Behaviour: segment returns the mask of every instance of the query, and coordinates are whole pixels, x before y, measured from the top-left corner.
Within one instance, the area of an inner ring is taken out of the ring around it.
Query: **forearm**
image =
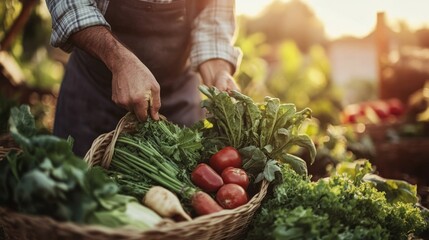
[[[120,43],[110,31],[110,30],[103,26],[93,26],[84,29],[73,34],[70,37],[71,42],[76,46],[104,62],[111,71],[117,68],[117,65],[123,64],[131,60],[136,60],[136,58],[124,45]]]
[[[92,26],[104,26],[109,28],[109,24],[105,19],[101,11],[94,0],[46,0],[46,3],[52,18],[52,26],[51,43],[53,47],[58,47],[67,52],[71,52],[74,47],[70,40],[70,36],[75,33]]]
[[[158,111],[161,105],[160,96],[160,87],[156,80],[150,71],[135,55],[116,39],[114,35],[104,26],[93,26],[81,30],[71,35],[70,39],[73,44],[95,57],[101,59],[112,72],[112,101],[118,105],[136,114],[137,118],[141,120],[146,120],[148,112],[148,110],[154,120],[159,120]],[[153,102],[152,103],[149,110],[149,102]]]

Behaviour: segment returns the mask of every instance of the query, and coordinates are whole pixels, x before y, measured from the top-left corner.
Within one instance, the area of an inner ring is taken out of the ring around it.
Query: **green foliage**
[[[9,51],[21,68],[25,78],[25,82],[29,85],[38,88],[53,90],[57,90],[62,78],[64,71],[64,67],[58,60],[54,59],[53,52],[59,50],[53,50],[50,46],[49,40],[51,32],[51,20],[50,15],[44,3],[41,1],[32,11],[29,18],[21,32],[14,39]],[[8,31],[17,17],[23,5],[19,0],[5,0],[0,3],[0,33],[0,39],[2,39]]]
[[[298,173],[307,174],[307,167],[305,161],[296,156],[292,158],[288,155],[288,151],[294,146],[298,146],[303,148],[310,152],[310,162],[312,162],[316,154],[316,149],[311,139],[306,135],[300,134],[299,128],[305,120],[311,118],[311,110],[306,108],[301,111],[297,112],[294,104],[281,104],[278,98],[274,98],[266,97],[264,102],[259,104],[254,103],[250,97],[235,91],[228,95],[228,93],[219,91],[213,87],[210,88],[203,86],[199,88],[207,98],[202,102],[202,106],[207,109],[210,115],[206,121],[210,123],[204,125],[201,130],[205,139],[204,144],[206,152],[211,153],[217,152],[221,148],[225,146],[231,146],[239,150],[242,154],[245,170],[250,172],[256,176],[256,180],[261,180],[264,178],[270,181],[274,180],[275,174],[279,169],[276,165],[276,161],[282,161],[291,164]]]
[[[306,54],[302,53],[295,42],[289,40],[285,40],[274,44],[268,45],[264,37],[263,33],[256,33],[246,36],[244,31],[241,31],[236,44],[243,50],[243,57],[239,72],[235,75],[243,93],[258,101],[262,101],[265,96],[272,96],[280,99],[281,102],[288,102],[293,103],[299,108],[303,108],[308,107],[313,110],[313,116],[321,121],[323,129],[328,123],[333,124],[339,123],[339,114],[342,107],[340,101],[340,93],[332,84],[330,76],[330,65],[324,49],[319,45],[310,46]]]
[[[240,30],[236,44],[242,50],[243,54],[242,60],[239,68],[235,76],[235,78],[240,87],[242,92],[252,97],[256,101],[261,102],[265,96],[270,94],[266,88],[265,81],[268,76],[269,66],[268,62],[261,57],[266,55],[270,49],[270,45],[266,44],[264,35],[261,32],[246,36],[244,32],[242,24]]]
[[[279,62],[278,67],[274,68],[270,77],[267,81],[267,87],[272,96],[278,97],[283,102],[291,102],[297,105],[298,108],[308,107],[314,110],[313,115],[321,121],[322,125],[329,123],[334,124],[338,122],[338,114],[340,110],[339,95],[333,87],[330,78],[330,69],[328,60],[323,48],[319,46],[313,46],[307,55],[303,55],[299,50],[294,42],[288,41],[284,41],[279,47],[277,54]]]
[[[309,136],[315,143],[317,152],[315,159],[315,164],[309,167],[309,173],[313,176],[313,180],[329,176],[337,164],[342,163],[350,163],[360,158],[370,159],[374,156],[375,152],[373,143],[369,137],[365,136],[358,138],[354,128],[351,126],[335,125],[328,125],[326,129],[321,126],[318,120],[313,118],[311,121],[304,122],[301,128],[303,132]],[[308,158],[307,153],[298,149],[295,153],[297,155],[304,159]]]
[[[116,172],[113,176],[117,183],[121,186],[122,192],[141,198],[150,186],[158,185],[163,186],[187,200],[191,198],[197,189],[190,179],[190,174],[201,159],[201,152],[203,147],[201,133],[189,128],[182,128],[172,123],[165,120],[156,121],[149,119],[145,122],[141,122],[136,125],[136,131],[129,133],[122,133],[119,137],[115,146],[114,156],[112,160],[111,167]]]
[[[4,38],[6,32],[12,24],[14,19],[17,17],[21,8],[21,5],[19,0],[3,0],[0,4],[0,39]]]
[[[153,226],[162,219],[154,213],[140,205],[129,197],[117,194],[118,188],[99,167],[89,168],[86,162],[74,155],[69,141],[50,135],[37,134],[35,123],[28,106],[22,106],[18,108],[12,108],[10,120],[10,131],[15,140],[20,146],[21,152],[9,152],[4,159],[0,161],[0,205],[26,214],[43,215],[62,221],[72,221],[78,223],[89,223],[117,227],[126,225],[141,229],[146,229]],[[146,213],[140,217],[136,216],[137,212]]]
[[[407,239],[408,234],[413,233],[417,235],[428,228],[428,224],[424,219],[422,212],[413,204],[401,202],[389,202],[385,197],[384,193],[377,190],[372,184],[365,181],[353,180],[346,175],[338,175],[312,182],[307,178],[297,174],[285,165],[282,169],[283,175],[283,182],[275,187],[273,196],[267,201],[262,204],[261,210],[255,217],[248,235],[248,239],[378,239]]]

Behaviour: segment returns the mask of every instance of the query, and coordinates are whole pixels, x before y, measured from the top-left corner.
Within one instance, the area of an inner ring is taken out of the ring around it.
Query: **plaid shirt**
[[[202,63],[210,59],[218,58],[223,59],[229,62],[236,68],[241,58],[241,51],[237,48],[233,46],[235,27],[235,17],[234,13],[235,7],[235,1],[231,0],[213,0],[201,13],[195,20],[192,35],[192,47],[190,57],[193,68],[196,69]],[[52,27],[51,44],[55,47],[59,47],[69,53],[73,47],[68,40],[71,34],[90,26],[99,25],[103,25],[110,28],[103,15],[106,11],[108,6],[109,0],[46,0],[47,5],[52,17]],[[141,0],[144,1],[162,3],[168,3],[175,0]]]

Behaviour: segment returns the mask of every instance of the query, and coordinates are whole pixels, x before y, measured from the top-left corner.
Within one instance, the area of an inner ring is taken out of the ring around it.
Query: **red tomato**
[[[222,178],[224,182],[224,184],[233,183],[237,184],[244,188],[246,190],[249,184],[249,179],[247,174],[243,169],[231,167],[227,167],[229,168],[224,169],[221,175]]]
[[[238,168],[241,167],[242,161],[238,151],[234,148],[229,146],[222,149],[212,156],[209,161],[209,165],[218,173],[221,174],[223,170],[227,168],[228,167],[234,167]]]
[[[192,182],[206,192],[215,192],[224,184],[222,178],[208,165],[204,163],[202,163],[197,165],[193,172],[192,171],[191,178]]]
[[[233,209],[242,205],[246,204],[248,201],[248,197],[246,191],[240,186],[236,184],[231,183],[223,185],[216,194],[216,199],[219,204],[225,209]]]
[[[191,203],[198,216],[210,214],[216,212],[223,210],[223,209],[211,196],[204,192],[199,191],[192,197],[192,201]]]

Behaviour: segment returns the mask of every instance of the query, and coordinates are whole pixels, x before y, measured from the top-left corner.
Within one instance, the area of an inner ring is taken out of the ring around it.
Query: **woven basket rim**
[[[123,234],[129,236],[131,236],[154,231],[157,232],[173,231],[176,229],[186,228],[188,226],[203,223],[207,220],[212,219],[219,218],[230,215],[232,213],[244,212],[254,204],[260,204],[260,200],[264,198],[266,194],[269,183],[265,180],[264,180],[261,185],[260,191],[253,196],[249,202],[235,209],[227,209],[214,213],[194,218],[190,221],[175,222],[145,230],[140,230],[126,226],[117,228],[112,228],[105,226],[98,225],[82,224],[66,221],[58,221],[48,216],[42,215],[33,215],[22,213],[0,206],[0,224],[3,218],[9,218],[9,220],[13,218],[18,219],[23,219],[27,221],[43,222],[43,224],[50,224],[56,229],[63,229],[81,233],[94,231],[101,232],[108,234]]]

